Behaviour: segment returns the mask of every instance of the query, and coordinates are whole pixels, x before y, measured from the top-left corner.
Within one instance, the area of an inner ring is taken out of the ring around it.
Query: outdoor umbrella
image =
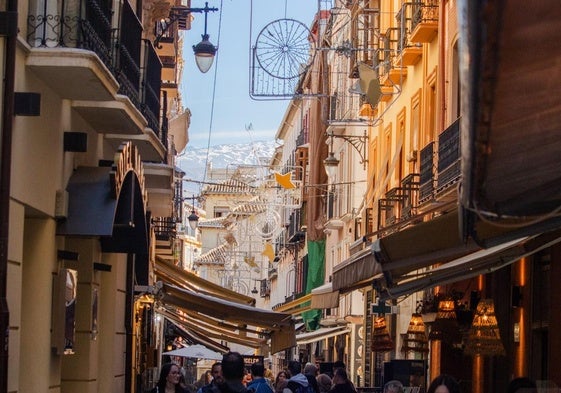
[[[201,359],[222,360],[223,355],[217,352],[211,350],[199,344],[198,344],[162,353],[164,355],[178,356],[185,357]]]

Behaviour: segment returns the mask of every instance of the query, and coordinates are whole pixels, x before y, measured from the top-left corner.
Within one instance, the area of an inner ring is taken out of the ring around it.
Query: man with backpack
[[[288,363],[288,370],[291,375],[286,388],[284,388],[283,393],[318,393],[310,383],[307,377],[302,373],[301,364],[300,362],[293,360]]]
[[[268,382],[264,377],[264,373],[265,371],[263,363],[256,362],[251,365],[251,374],[252,380],[247,386],[248,392],[253,393],[274,393]]]

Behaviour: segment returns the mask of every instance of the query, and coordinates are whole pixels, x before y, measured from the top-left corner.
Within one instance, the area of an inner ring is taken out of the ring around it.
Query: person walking
[[[221,380],[222,376],[222,367],[220,362],[216,362],[211,366],[210,375],[211,380],[197,390],[197,393],[211,393],[212,391],[213,386],[217,385]]]
[[[332,381],[333,383],[332,387],[329,392],[332,393],[357,393],[353,385],[349,379],[346,370],[342,368],[336,368],[334,371],[334,376]]]
[[[293,360],[288,363],[288,370],[291,375],[288,381],[287,387],[283,389],[283,393],[315,393],[315,392],[309,383],[307,377],[302,373],[301,362]]]
[[[275,379],[274,386],[274,392],[277,393],[282,393],[284,388],[286,388],[288,383],[289,376],[287,371],[283,370],[279,372],[278,373]]]
[[[224,355],[221,363],[222,365],[222,381],[216,384],[216,388],[212,388],[212,393],[248,393],[247,389],[242,382],[244,376],[245,368],[244,360],[240,353],[236,352],[229,352]]]
[[[252,364],[250,369],[252,380],[248,383],[247,388],[249,392],[256,393],[274,393],[270,386],[268,382],[264,377],[265,369],[263,363],[257,362]]]
[[[151,393],[186,393],[187,391],[179,384],[181,373],[180,368],[177,364],[173,363],[166,363],[161,367],[159,379],[155,387],[151,391]]]
[[[326,373],[322,373],[317,376],[317,381],[320,393],[328,393],[332,386],[332,381],[331,377],[327,374]]]

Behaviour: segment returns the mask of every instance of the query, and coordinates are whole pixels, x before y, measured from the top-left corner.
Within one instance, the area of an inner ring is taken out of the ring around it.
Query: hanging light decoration
[[[401,351],[407,354],[407,353],[411,352],[424,354],[429,352],[428,343],[428,339],[426,333],[426,328],[420,313],[414,313],[411,318],[408,329],[404,337],[403,344],[401,348]]]
[[[438,340],[450,343],[457,343],[461,341],[461,335],[455,309],[455,303],[453,299],[448,298],[439,302],[437,315],[433,324],[428,338],[431,340]]]
[[[386,352],[394,350],[394,345],[389,333],[387,326],[385,316],[377,316],[374,321],[374,328],[372,340],[372,351],[377,352]]]
[[[505,351],[504,346],[501,340],[497,321],[494,309],[494,303],[492,299],[482,299],[478,304],[474,316],[472,325],[469,332],[468,340],[465,351],[466,354],[473,355],[490,356],[505,355]]]

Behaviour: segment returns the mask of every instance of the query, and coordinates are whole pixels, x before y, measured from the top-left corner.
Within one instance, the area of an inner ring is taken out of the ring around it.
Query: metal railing
[[[126,95],[145,117],[155,133],[160,136],[161,70],[161,63],[153,48],[147,44],[143,53],[142,25],[129,3],[123,2],[120,9],[119,28],[112,25],[112,14],[117,11],[110,8],[111,3],[97,0],[44,0],[37,3],[35,7],[30,7],[27,19],[27,41],[30,46],[36,48],[77,48],[93,51],[119,82],[119,94]],[[141,57],[144,56],[142,71],[141,69]]]

